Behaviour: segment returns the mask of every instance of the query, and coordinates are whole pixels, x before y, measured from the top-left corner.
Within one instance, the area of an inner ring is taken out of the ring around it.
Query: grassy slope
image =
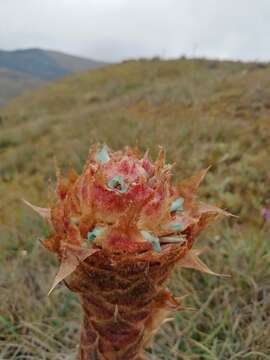
[[[12,71],[8,69],[0,67],[0,106],[7,102],[11,99],[19,95],[27,89],[29,91],[34,89],[38,87],[42,84],[42,81],[34,78],[29,75],[23,73]]]
[[[198,308],[197,312],[183,312],[176,315],[176,321],[166,325],[157,336],[152,352],[153,359],[270,359],[269,323],[270,307],[269,224],[263,224],[260,212],[270,195],[269,153],[270,149],[270,67],[240,63],[178,60],[165,62],[153,61],[129,62],[71,77],[50,85],[34,94],[26,95],[8,105],[0,114],[0,219],[0,259],[1,263],[0,284],[0,359],[71,359],[78,336],[79,307],[75,297],[60,285],[49,299],[46,294],[56,269],[56,263],[52,256],[40,248],[37,238],[45,236],[48,230],[37,217],[22,205],[18,199],[24,197],[37,204],[47,205],[47,179],[54,174],[54,155],[64,170],[71,165],[80,170],[91,143],[105,142],[114,149],[137,144],[143,149],[150,148],[153,158],[157,152],[157,144],[166,146],[169,161],[176,162],[175,171],[178,178],[183,178],[212,163],[212,167],[201,190],[201,197],[217,203],[239,216],[238,220],[223,222],[213,227],[201,238],[200,247],[207,246],[210,250],[203,258],[215,271],[232,275],[231,280],[202,275],[190,270],[176,271],[174,279],[170,284],[176,294],[190,294],[184,304]]]

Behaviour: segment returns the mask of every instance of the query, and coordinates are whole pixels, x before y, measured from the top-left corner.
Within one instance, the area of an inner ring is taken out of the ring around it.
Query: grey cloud
[[[270,60],[270,50],[268,43],[270,32],[270,2],[266,0],[167,0],[77,0],[0,0],[1,21],[0,26],[0,48],[9,49],[31,47],[39,47],[59,50],[103,60],[116,61],[126,58],[155,56],[176,57],[181,55],[250,60]]]

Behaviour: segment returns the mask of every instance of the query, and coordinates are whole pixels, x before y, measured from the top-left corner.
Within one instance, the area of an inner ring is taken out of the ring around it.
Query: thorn
[[[147,159],[148,161],[149,155],[149,150],[148,148],[144,154],[143,159]]]
[[[180,303],[186,298],[190,296],[190,294],[186,294],[182,296],[175,297],[176,301],[178,301]]]
[[[119,313],[118,305],[116,303],[115,307],[114,316],[114,322],[117,322],[118,321],[118,317]]]
[[[148,275],[149,273],[150,265],[148,261],[147,264],[145,271],[145,275]]]
[[[164,167],[165,163],[165,152],[164,148],[160,146],[159,149],[160,149],[159,152],[158,156],[156,160],[156,161],[155,165],[156,163],[157,170],[160,170]]]
[[[56,176],[58,182],[61,176],[61,173],[58,161],[55,155],[53,156],[53,160]]]
[[[175,320],[174,319],[172,316],[171,318],[167,318],[162,321],[161,325],[163,325],[168,322]]]
[[[26,200],[22,198],[21,201],[24,203],[37,213],[43,218],[50,221],[51,213],[49,208],[43,208],[35,206],[30,203]]]

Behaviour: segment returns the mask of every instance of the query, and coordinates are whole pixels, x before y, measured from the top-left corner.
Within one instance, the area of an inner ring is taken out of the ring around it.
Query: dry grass
[[[201,190],[201,196],[224,207],[239,216],[238,220],[226,221],[211,228],[200,240],[198,246],[211,248],[203,258],[215,271],[232,274],[231,279],[215,278],[189,270],[177,271],[170,285],[176,294],[188,294],[185,305],[195,307],[198,311],[175,314],[176,320],[166,325],[157,336],[151,352],[152,359],[210,360],[219,359],[270,359],[270,308],[269,223],[262,224],[261,210],[270,200],[270,169],[269,164],[270,142],[270,90],[270,67],[250,64],[179,60],[166,62],[154,61],[130,62],[75,76],[48,86],[35,94],[30,94],[13,102],[1,111],[0,132],[0,259],[1,263],[0,284],[0,359],[74,359],[78,337],[80,312],[77,299],[60,285],[50,297],[45,296],[56,270],[56,260],[39,246],[38,237],[45,237],[49,230],[40,220],[20,203],[19,198],[24,197],[35,203],[46,206],[48,177],[54,178],[54,154],[63,169],[71,165],[80,170],[91,143],[105,142],[114,149],[137,144],[143,149],[150,148],[153,158],[157,152],[157,145],[165,145],[169,161],[176,162],[175,171],[177,178],[183,178],[211,164],[212,168]]]

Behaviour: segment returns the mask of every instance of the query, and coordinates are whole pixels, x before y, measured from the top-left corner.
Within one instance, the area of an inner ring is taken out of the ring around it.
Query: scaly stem
[[[103,251],[98,252],[81,263],[68,280],[68,287],[79,294],[83,311],[83,320],[81,330],[81,334],[79,360],[87,360],[91,359],[104,360],[141,360],[146,359],[143,350],[166,316],[169,309],[178,305],[167,290],[161,286],[167,278],[174,264],[178,260],[180,251],[173,247],[163,251],[156,255],[145,253],[134,255],[116,255]]]

